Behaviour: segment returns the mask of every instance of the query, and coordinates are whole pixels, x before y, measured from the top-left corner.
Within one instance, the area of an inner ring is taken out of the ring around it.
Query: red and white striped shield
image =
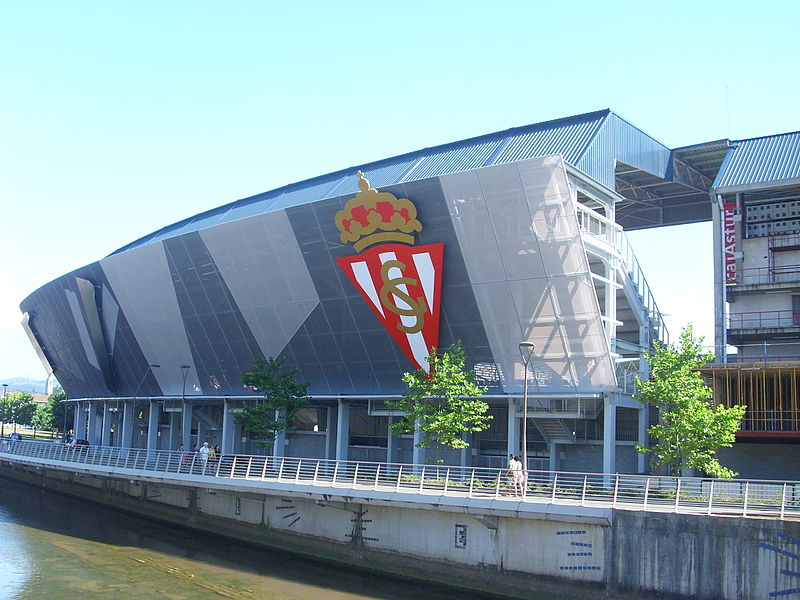
[[[414,365],[418,368],[429,371],[428,357],[438,345],[443,244],[438,243],[421,246],[409,246],[393,242],[370,247],[360,254],[335,259],[395,341]]]

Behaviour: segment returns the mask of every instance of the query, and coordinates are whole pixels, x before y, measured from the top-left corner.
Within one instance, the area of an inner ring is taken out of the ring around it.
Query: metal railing
[[[795,327],[800,326],[800,311],[790,310],[773,310],[771,311],[762,311],[731,313],[728,316],[728,323],[727,325],[729,329],[764,329],[786,327]]]
[[[665,344],[669,344],[669,335],[664,320],[634,252],[622,227],[580,204],[576,204],[579,227],[582,231],[607,244],[617,252],[624,268],[636,289],[639,296],[652,321],[661,342]]]
[[[744,268],[739,271],[738,281],[734,284],[749,285],[786,282],[787,283],[792,283],[800,281],[800,265],[782,265],[778,266],[771,266]]]
[[[127,448],[88,446],[74,448],[56,443],[2,440],[0,458],[8,460],[21,459],[55,468],[70,469],[80,464],[90,471],[118,474],[124,469],[124,477],[157,475],[162,480],[174,473],[176,480],[203,483],[247,480],[273,483],[423,495],[460,497],[466,499],[479,498],[507,501],[715,515],[733,515],[783,518],[800,518],[800,482],[749,480],[726,480],[635,475],[538,471],[528,471],[515,483],[506,469],[325,460],[324,459],[246,455],[224,455],[214,460],[203,460],[200,454]]]

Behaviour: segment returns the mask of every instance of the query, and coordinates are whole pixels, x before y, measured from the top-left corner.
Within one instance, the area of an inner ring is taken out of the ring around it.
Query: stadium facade
[[[491,406],[492,428],[472,436],[468,450],[443,454],[447,463],[501,467],[508,453],[519,453],[523,425],[527,431],[529,468],[639,473],[648,467],[632,446],[645,442],[651,412],[632,398],[634,375],[646,376],[645,353],[668,332],[622,229],[704,221],[712,217],[711,187],[729,150],[727,140],[670,150],[611,111],[603,110],[474,138],[328,174],[228,204],[161,229],[40,288],[22,302],[23,324],[46,369],[57,377],[77,406],[76,435],[104,445],[169,448],[206,441],[222,444],[223,452],[262,452],[235,422],[234,414],[257,397],[239,382],[255,356],[280,356],[309,383],[312,401],[272,451],[284,455],[407,462],[425,460],[413,437],[393,435],[385,402],[405,392],[401,374],[425,363],[427,352],[460,341]],[[528,369],[524,368],[518,343],[531,342],[536,346]],[[527,423],[522,423],[522,391],[526,376],[530,393]]]

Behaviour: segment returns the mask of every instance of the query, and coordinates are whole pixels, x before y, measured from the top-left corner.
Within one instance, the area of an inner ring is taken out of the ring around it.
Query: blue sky
[[[729,137],[733,139],[799,130],[796,25],[800,20],[798,2],[471,2],[357,2],[63,1],[0,0],[0,60],[3,64],[0,103],[0,202],[3,281],[0,293],[0,377],[42,377],[44,372],[19,324],[18,302],[39,286],[164,225],[230,201],[330,171],[484,133],[608,107],[670,147]],[[671,315],[673,333],[689,320],[711,340],[711,226],[697,225],[633,234],[632,240],[663,311]]]

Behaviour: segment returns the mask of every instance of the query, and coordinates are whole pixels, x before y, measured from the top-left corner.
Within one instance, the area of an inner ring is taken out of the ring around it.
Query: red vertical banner
[[[734,219],[736,204],[733,202],[723,204],[723,217],[722,221],[725,282],[727,284],[735,284],[737,280],[736,251],[736,227]]]

